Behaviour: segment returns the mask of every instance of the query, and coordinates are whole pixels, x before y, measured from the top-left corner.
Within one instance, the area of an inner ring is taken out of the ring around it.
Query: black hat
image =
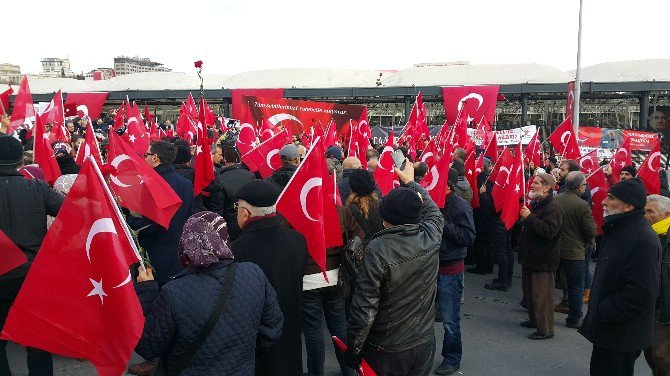
[[[622,168],[621,171],[625,171],[629,173],[634,177],[637,175],[637,171],[635,166],[631,165],[629,165]]]
[[[325,156],[326,154],[326,158],[333,158],[337,159],[341,161],[343,160],[343,149],[337,146],[330,146],[327,150]]]
[[[255,207],[269,207],[275,205],[279,196],[280,192],[274,184],[263,180],[252,180],[243,185],[239,190],[237,196],[240,199],[245,201]]]
[[[353,192],[359,195],[366,196],[371,194],[374,192],[376,185],[371,173],[369,171],[361,169],[353,169],[349,177],[349,185],[352,191]]]
[[[380,214],[383,219],[392,225],[413,224],[419,223],[422,204],[422,201],[418,193],[408,188],[402,187],[391,190],[381,201],[380,208]]]
[[[449,171],[448,176],[448,185],[452,191],[454,190],[458,182],[459,176],[457,172],[457,170],[452,167]]]
[[[16,166],[23,160],[24,156],[23,152],[23,148],[20,141],[15,138],[11,136],[4,135],[0,135],[0,166]]]
[[[174,144],[176,147],[177,151],[176,156],[173,162],[171,163],[176,164],[185,164],[191,161],[192,156],[190,152],[190,147],[187,142],[186,144],[182,143],[176,143]]]
[[[622,201],[631,205],[637,208],[644,208],[647,201],[646,190],[644,184],[637,179],[626,179],[628,180],[623,180],[611,186],[608,192],[609,193]]]

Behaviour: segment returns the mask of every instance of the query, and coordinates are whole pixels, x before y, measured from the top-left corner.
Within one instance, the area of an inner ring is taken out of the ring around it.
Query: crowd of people
[[[617,178],[605,167],[612,182],[603,204],[604,222],[600,232],[593,216],[590,189],[577,161],[547,157],[541,167],[526,163],[525,174],[530,187],[516,224],[508,231],[492,198],[494,183],[488,178],[494,164],[487,158],[477,182],[480,192],[473,192],[466,179],[463,149],[455,149],[449,170],[445,206],[440,209],[419,182],[428,172],[428,167],[398,145],[407,160],[402,168],[394,167],[400,184],[383,197],[372,176],[385,146],[373,146],[365,155],[366,166],[356,157],[346,156],[340,144],[328,145],[325,155],[330,174],[335,174],[342,205],[337,207],[343,245],[327,249],[325,273],[309,255],[305,238],[276,211],[276,202],[308,151],[297,136],[279,151],[282,166],[264,180],[241,162],[233,130],[217,139],[210,149],[216,177],[200,194],[194,196],[194,148],[188,141],[174,137],[152,142],[144,158],[183,201],[167,229],[142,216],[124,209],[127,225],[137,232],[139,245],[148,256],[151,267],[133,269],[135,288],[146,320],[144,330],[135,350],[146,361],[129,366],[128,372],[138,375],[303,375],[302,343],[304,338],[307,375],[324,376],[325,355],[324,326],[347,345],[346,351],[335,351],[342,375],[355,375],[363,360],[379,375],[452,375],[460,369],[463,350],[460,323],[465,274],[498,274],[484,288],[507,292],[513,282],[516,251],[521,268],[522,304],[529,317],[519,325],[532,330],[527,338],[540,341],[554,338],[555,312],[566,313],[565,325],[578,331],[593,344],[591,375],[633,375],[633,366],[642,351],[655,376],[670,374],[670,259],[666,237],[670,222],[670,195],[665,174],[659,176],[662,194],[648,196],[634,165],[625,166]],[[44,181],[38,166],[32,164],[29,139],[0,134],[0,228],[26,255],[29,262],[0,277],[0,328],[3,324],[45,236],[80,168],[74,161],[85,127],[78,119],[67,124],[73,142],[52,144],[62,175],[52,187]],[[29,375],[53,374],[51,354],[28,347]],[[436,350],[435,318],[444,325],[439,367],[432,368]],[[11,374],[5,350],[7,341],[0,341],[0,375]],[[100,119],[93,128],[102,143],[103,159],[107,125]],[[480,205],[472,209],[473,193],[478,193]],[[557,287],[564,291],[558,305],[554,295]],[[595,274],[591,276],[590,262],[597,259]]]

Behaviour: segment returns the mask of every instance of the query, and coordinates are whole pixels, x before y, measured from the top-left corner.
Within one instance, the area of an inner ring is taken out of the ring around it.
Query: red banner
[[[252,96],[278,99],[283,97],[284,89],[231,89],[232,103],[232,118],[239,120],[243,120],[246,113],[247,106],[246,105],[247,101],[243,101],[243,96]]]
[[[658,133],[652,132],[648,132],[633,130],[624,130],[623,135],[631,139],[631,150],[651,151],[656,145],[659,139]]]
[[[658,141],[658,133],[633,130],[627,130],[603,128],[584,126],[580,126],[578,139],[580,147],[585,147],[607,149],[615,149],[619,147],[626,138],[631,138],[631,151],[651,151]]]
[[[274,127],[281,123],[286,127],[290,126],[293,134],[299,133],[308,129],[314,124],[318,122],[324,125],[332,121],[337,125],[338,133],[343,127],[348,126],[350,119],[358,122],[365,108],[365,106],[338,104],[340,103],[318,102],[283,99],[264,98],[249,96],[244,98],[249,106],[251,117],[258,124],[262,124],[263,119],[267,119]]]

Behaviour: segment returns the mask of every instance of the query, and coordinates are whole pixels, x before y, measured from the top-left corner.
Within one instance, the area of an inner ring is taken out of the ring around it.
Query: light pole
[[[581,43],[582,21],[582,6],[583,0],[579,0],[579,16],[578,37],[577,60],[577,66],[576,71],[574,93],[573,120],[574,134],[578,134],[579,122],[580,99],[581,87],[580,69],[581,67]]]

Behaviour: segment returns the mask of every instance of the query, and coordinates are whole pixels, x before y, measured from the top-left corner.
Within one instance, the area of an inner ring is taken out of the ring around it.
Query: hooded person
[[[147,359],[163,358],[160,367],[169,374],[228,375],[250,375],[254,373],[255,354],[275,342],[281,336],[283,319],[274,290],[260,268],[256,264],[245,262],[235,262],[229,242],[226,221],[214,212],[199,212],[190,217],[186,222],[183,233],[179,241],[179,259],[185,269],[161,288],[153,279],[151,269],[141,270],[135,287],[145,315],[145,326],[135,351]],[[182,356],[213,314],[217,316],[216,324],[192,356],[184,363],[180,362]],[[222,295],[224,300],[223,310],[219,313],[214,311]]]

